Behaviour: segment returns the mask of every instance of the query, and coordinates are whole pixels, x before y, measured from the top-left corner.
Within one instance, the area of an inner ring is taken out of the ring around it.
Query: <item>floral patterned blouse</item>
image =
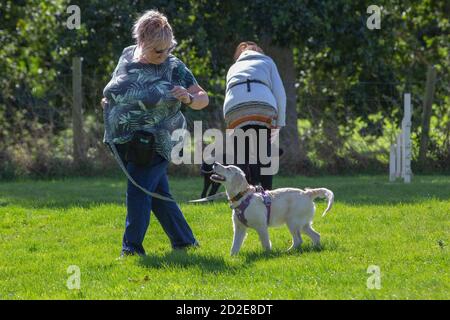
[[[155,137],[155,148],[158,153],[169,161],[172,148],[178,141],[171,141],[171,135],[174,130],[186,128],[186,121],[180,110],[182,104],[169,92],[175,86],[181,86],[188,88],[197,83],[191,71],[185,66],[183,62],[171,54],[163,63],[158,65],[141,63],[133,60],[136,44],[124,49],[110,81],[104,89],[103,94],[108,99],[108,103],[105,107],[105,141],[120,144],[130,141],[135,131],[141,130],[153,133]]]

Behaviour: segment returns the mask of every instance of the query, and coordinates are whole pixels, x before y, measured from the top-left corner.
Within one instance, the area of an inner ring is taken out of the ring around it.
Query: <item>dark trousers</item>
[[[273,175],[261,175],[261,168],[270,167],[270,162],[267,164],[262,164],[261,161],[259,152],[260,152],[259,148],[260,144],[265,144],[267,152],[267,156],[271,157],[270,129],[266,127],[257,125],[248,125],[241,128],[244,132],[250,129],[254,129],[256,132],[256,140],[252,141],[254,144],[252,150],[250,147],[251,140],[248,138],[245,139],[245,164],[238,164],[237,149],[237,144],[235,139],[234,150],[234,162],[237,166],[243,170],[246,175],[247,181],[252,185],[256,185],[260,184],[266,190],[272,190]],[[250,164],[250,154],[251,150],[256,151],[256,164]],[[260,139],[259,131],[266,131],[266,135],[267,139],[261,140]]]
[[[153,212],[170,240],[172,247],[176,249],[198,244],[190,227],[184,217],[179,207],[175,202],[171,202],[151,197],[139,189],[128,180],[126,199],[127,212],[125,230],[123,238],[122,252],[127,254],[131,253],[146,254],[143,245],[144,238],[150,222],[150,212]],[[157,154],[156,154],[151,164],[147,166],[137,166],[132,163],[124,163],[129,173],[138,184],[150,192],[154,192],[166,197],[172,198],[169,190],[169,186],[167,174],[168,161]]]

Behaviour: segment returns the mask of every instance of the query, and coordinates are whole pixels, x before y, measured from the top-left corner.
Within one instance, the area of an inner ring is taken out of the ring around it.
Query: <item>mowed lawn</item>
[[[450,298],[449,256],[450,176],[415,176],[411,184],[389,183],[387,176],[336,177],[276,177],[275,187],[327,187],[335,192],[335,205],[325,218],[320,217],[326,205],[324,200],[316,200],[318,210],[314,222],[315,229],[322,234],[322,250],[313,249],[309,238],[304,237],[303,251],[291,253],[285,252],[292,242],[286,226],[270,230],[273,252],[264,254],[255,231],[250,230],[239,255],[235,258],[229,255],[232,238],[231,212],[225,201],[202,205],[193,205],[183,202],[198,197],[202,186],[202,178],[170,178],[172,190],[201,245],[199,249],[174,252],[154,215],[144,243],[148,256],[144,258],[134,257],[118,260],[126,213],[124,203],[126,182],[124,178],[79,178],[49,181],[0,182],[0,299],[446,299]],[[67,285],[75,274],[70,265],[80,270],[80,288],[70,290]],[[368,270],[380,269],[380,289],[373,288],[375,275]]]

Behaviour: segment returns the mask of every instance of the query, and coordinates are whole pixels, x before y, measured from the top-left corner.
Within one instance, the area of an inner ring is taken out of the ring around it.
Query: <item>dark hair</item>
[[[246,41],[239,43],[239,44],[236,48],[233,58],[235,62],[238,59],[242,52],[246,51],[247,50],[251,50],[256,51],[260,53],[264,54],[264,52],[255,42],[250,41]]]

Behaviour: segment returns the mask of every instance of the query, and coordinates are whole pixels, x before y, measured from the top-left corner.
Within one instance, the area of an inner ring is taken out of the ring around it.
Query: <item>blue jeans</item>
[[[138,253],[136,254],[144,255],[143,241],[150,221],[150,210],[154,213],[171,242],[172,247],[176,249],[198,244],[191,230],[180,209],[176,203],[162,200],[155,198],[149,196],[128,181],[126,198],[127,212],[125,232],[123,238],[122,253],[127,254]],[[149,191],[157,193],[167,197],[172,198],[169,189],[167,173],[168,161],[156,153],[151,164],[147,166],[137,166],[132,163],[125,164],[129,173],[138,184]]]

